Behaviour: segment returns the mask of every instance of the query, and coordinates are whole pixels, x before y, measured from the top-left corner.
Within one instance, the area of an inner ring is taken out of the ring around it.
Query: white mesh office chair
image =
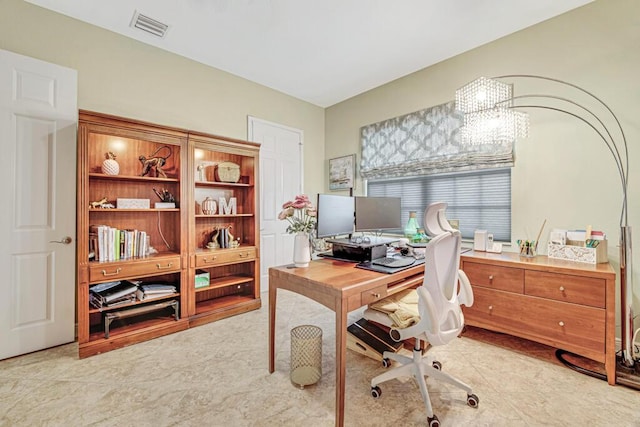
[[[444,216],[444,206],[430,206],[425,212],[425,227],[429,227],[426,216],[430,215],[431,230],[439,233],[425,247],[425,271],[423,283],[416,291],[418,296],[418,309],[420,317],[418,322],[404,329],[396,328],[389,316],[379,311],[369,308],[364,313],[365,318],[391,327],[390,335],[396,342],[415,337],[415,345],[412,358],[390,352],[383,352],[383,366],[390,367],[390,359],[402,364],[376,377],[371,380],[371,393],[374,398],[381,396],[381,391],[377,384],[400,377],[413,376],[420,388],[426,409],[429,427],[437,427],[441,424],[433,411],[424,377],[429,376],[461,388],[467,392],[467,405],[476,408],[480,401],[467,384],[441,371],[442,364],[423,355],[421,349],[421,341],[425,340],[434,346],[445,345],[458,336],[464,325],[464,318],[460,305],[472,306],[473,302],[473,293],[467,277],[463,271],[459,270],[461,237],[460,232],[450,227]],[[438,217],[442,219],[439,229],[436,225]]]

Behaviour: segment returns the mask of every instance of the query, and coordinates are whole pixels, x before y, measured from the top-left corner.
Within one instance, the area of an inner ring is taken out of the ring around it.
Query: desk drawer
[[[601,308],[604,308],[606,300],[605,296],[606,282],[602,279],[536,271],[526,271],[525,276],[525,293],[529,295],[561,301]]]
[[[216,250],[208,251],[196,254],[196,267],[208,267],[227,264],[244,262],[256,259],[256,247],[241,247],[241,248],[229,250]]]
[[[469,262],[464,261],[462,268],[467,275],[472,285],[518,293],[524,293],[524,270],[519,268],[506,267]]]
[[[180,271],[181,267],[180,256],[179,255],[172,257],[160,257],[143,261],[126,261],[111,263],[100,263],[90,264],[89,271],[89,279],[91,283],[105,282],[112,280],[118,280],[130,278],[155,275]]]
[[[375,288],[361,293],[361,305],[367,305],[374,302],[384,298],[387,296],[387,284],[381,285]]]

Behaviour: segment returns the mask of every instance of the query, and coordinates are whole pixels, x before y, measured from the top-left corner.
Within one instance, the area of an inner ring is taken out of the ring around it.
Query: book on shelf
[[[100,262],[116,261],[122,259],[128,259],[136,257],[143,257],[147,256],[149,249],[148,236],[145,231],[126,229],[128,230],[121,230],[105,225],[89,225],[89,252],[93,255],[93,259]]]

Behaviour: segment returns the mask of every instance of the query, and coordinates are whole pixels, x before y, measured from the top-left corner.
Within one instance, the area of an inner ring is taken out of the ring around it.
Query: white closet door
[[[284,202],[291,200],[302,192],[303,184],[302,156],[303,138],[303,131],[252,117],[249,117],[248,140],[261,143],[260,154],[260,183],[261,187],[260,198],[260,223],[261,291],[268,291],[268,269],[273,266],[293,263],[293,236],[285,232],[288,222],[276,219]]]

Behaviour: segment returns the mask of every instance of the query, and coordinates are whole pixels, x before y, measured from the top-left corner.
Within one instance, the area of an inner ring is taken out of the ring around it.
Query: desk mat
[[[388,267],[380,265],[373,264],[369,261],[361,262],[355,265],[357,266],[355,267],[364,269],[383,273],[392,274],[398,272],[420,265],[424,264],[424,258],[416,259],[414,263],[410,265],[401,267]]]

